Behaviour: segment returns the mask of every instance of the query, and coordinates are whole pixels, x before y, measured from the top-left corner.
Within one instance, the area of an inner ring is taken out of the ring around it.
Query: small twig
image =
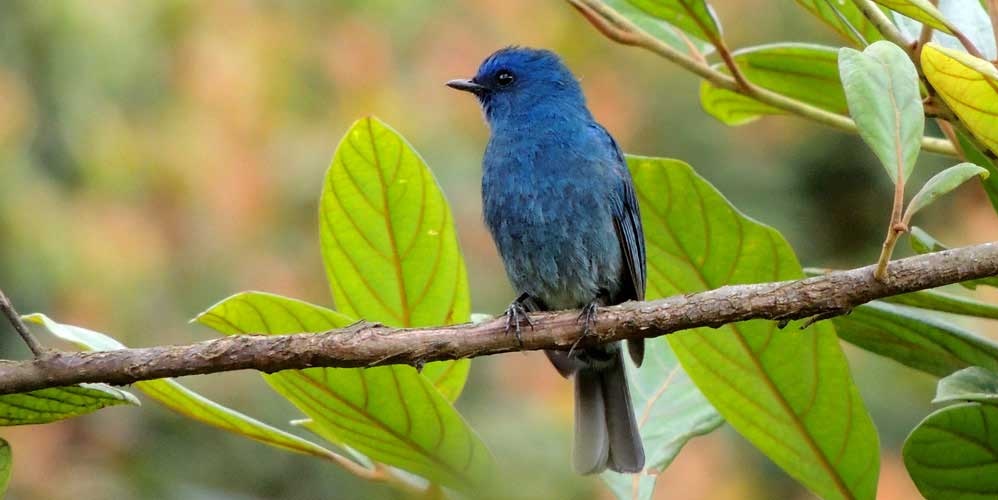
[[[941,131],[954,146],[956,150],[958,158],[966,162],[967,157],[951,122],[941,118],[936,118],[936,122]]]
[[[688,55],[652,36],[599,0],[566,0],[602,33],[610,39],[626,45],[635,46],[648,50],[674,63],[709,82],[714,86],[736,92],[794,115],[849,132],[857,132],[857,125],[849,117],[834,113],[759,86],[752,86],[751,94],[746,94],[734,77],[716,69],[702,61]],[[924,150],[942,155],[955,156],[955,149],[947,140],[933,137],[923,137],[921,143]]]
[[[21,337],[36,359],[43,356],[46,352],[45,348],[37,341],[22,320],[7,296],[0,289],[0,308],[11,324]]]
[[[884,37],[885,39],[894,43],[907,51],[911,57],[915,60],[912,45],[894,24],[880,8],[877,4],[870,0],[853,0],[854,4]]]
[[[717,38],[714,42],[715,47],[722,59],[724,63],[734,78],[743,93],[748,94],[752,94],[755,88],[746,78],[734,59],[731,52],[721,38]]]
[[[933,28],[927,23],[923,23],[921,31],[915,48],[914,55],[916,60],[920,60],[920,54],[923,47],[931,40],[933,33]],[[933,5],[937,5],[938,0],[929,0]]]
[[[686,46],[692,58],[706,66],[709,65],[706,57],[682,30],[672,25],[671,27],[676,36],[681,39]]]

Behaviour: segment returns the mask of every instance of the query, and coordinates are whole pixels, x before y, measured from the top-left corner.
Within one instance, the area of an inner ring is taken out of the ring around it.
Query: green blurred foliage
[[[697,80],[650,54],[605,41],[565,3],[521,0],[280,2],[259,0],[125,2],[6,0],[0,3],[0,284],[22,312],[45,311],[58,319],[109,333],[133,346],[189,342],[215,335],[186,321],[222,296],[254,288],[331,306],[319,249],[316,211],[323,176],[337,141],[356,118],[373,113],[390,123],[420,151],[449,199],[469,273],[473,311],[496,313],[513,297],[480,217],[479,166],[487,132],[475,103],[443,86],[447,79],[471,75],[486,54],[511,43],[554,48],[580,77],[593,110],[628,152],[687,160],[739,208],[783,232],[805,264],[836,268],[873,262],[890,207],[891,184],[861,139],[786,117],[766,118],[747,126],[729,129],[700,110]],[[396,498],[395,491],[358,480],[327,463],[289,454],[195,424],[153,405],[140,410],[120,408],[57,424],[2,429],[17,454],[11,499],[111,498],[222,499],[291,498]],[[598,498],[608,493],[597,481],[570,473],[571,391],[539,354],[478,359],[458,407],[494,452],[502,468],[538,498]],[[808,494],[731,431],[694,439],[660,479],[655,498],[804,498]],[[880,497],[909,498],[916,494],[897,453],[905,434],[928,411],[934,385],[928,376],[847,348],[859,387],[878,425],[884,450]],[[750,0],[715,5],[731,48],[781,41],[839,44],[838,36],[789,2]],[[995,239],[994,213],[978,183],[970,183],[921,216],[918,223],[950,246]],[[204,394],[271,423],[301,416],[253,374],[233,373],[184,381]],[[911,182],[918,185],[952,161],[923,154]],[[27,354],[6,325],[0,327],[5,359]],[[994,324],[981,322],[974,329],[995,336]]]

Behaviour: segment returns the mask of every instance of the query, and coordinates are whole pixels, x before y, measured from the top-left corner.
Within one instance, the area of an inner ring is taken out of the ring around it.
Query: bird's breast
[[[517,291],[539,297],[551,309],[576,308],[593,300],[601,287],[612,291],[622,266],[622,255],[613,227],[608,188],[591,176],[556,175],[537,169],[522,171],[509,169],[504,172],[487,172],[483,178],[483,199],[485,220],[503,259],[509,277]]]

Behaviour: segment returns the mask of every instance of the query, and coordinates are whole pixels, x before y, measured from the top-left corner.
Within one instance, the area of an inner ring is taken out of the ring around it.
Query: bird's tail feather
[[[617,472],[627,473],[640,472],[644,465],[644,452],[628,389],[622,354],[619,350],[608,366],[580,368],[575,374],[575,436],[573,454],[573,464],[576,471],[582,474],[598,473],[608,468]]]

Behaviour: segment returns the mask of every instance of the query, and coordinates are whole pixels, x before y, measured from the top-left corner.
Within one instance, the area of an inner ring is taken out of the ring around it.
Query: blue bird
[[[500,252],[509,278],[519,295],[507,310],[507,328],[519,337],[521,322],[530,322],[526,312],[582,308],[581,320],[589,332],[598,307],[633,300],[643,300],[646,277],[645,247],[633,182],[620,148],[606,130],[592,118],[578,81],[555,53],[546,50],[513,47],[501,49],[487,58],[471,80],[450,80],[446,85],[476,95],[492,132],[484,155],[482,189],[485,221]],[[575,431],[572,465],[579,474],[593,474],[609,469],[619,472],[639,472],[644,466],[644,454],[627,384],[621,342],[588,348],[545,352],[557,370],[565,377],[575,377]],[[639,366],[644,352],[643,340],[627,342],[630,356]]]

